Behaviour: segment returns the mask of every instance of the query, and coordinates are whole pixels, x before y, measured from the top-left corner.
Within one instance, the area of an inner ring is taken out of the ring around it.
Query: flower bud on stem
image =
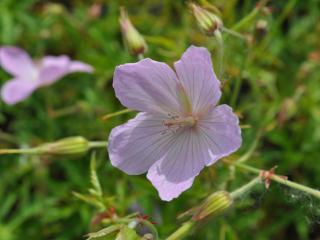
[[[50,143],[46,143],[36,147],[27,149],[0,149],[0,154],[33,154],[38,155],[59,156],[82,155],[87,153],[90,149],[95,148],[104,148],[107,146],[107,142],[103,141],[89,141],[83,137],[79,136],[75,136],[77,137],[72,137],[64,138],[54,142]]]
[[[182,239],[192,233],[193,228],[197,223],[209,218],[216,217],[222,214],[230,208],[233,204],[234,200],[247,193],[253,187],[258,183],[262,181],[257,177],[248,183],[230,193],[223,191],[219,191],[214,193],[210,195],[198,206],[194,207],[182,214],[177,218],[180,218],[188,215],[192,215],[192,219],[186,222],[165,240],[178,240]]]

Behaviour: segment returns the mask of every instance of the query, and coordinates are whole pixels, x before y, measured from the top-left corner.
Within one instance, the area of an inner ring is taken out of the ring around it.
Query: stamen
[[[176,118],[165,120],[164,119],[163,124],[169,128],[174,127],[172,126],[183,127],[192,127],[196,125],[197,121],[197,119],[193,116],[189,116],[185,118]]]

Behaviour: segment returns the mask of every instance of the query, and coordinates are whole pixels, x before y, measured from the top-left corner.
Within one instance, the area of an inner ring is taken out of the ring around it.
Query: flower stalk
[[[195,222],[191,221],[187,221],[179,228],[167,238],[165,239],[168,240],[178,240],[182,239],[190,234],[190,232],[195,224]]]
[[[276,174],[270,174],[268,177],[269,179],[294,189],[299,190],[306,193],[311,195],[319,199],[320,199],[320,191],[298,183],[288,180],[282,176],[280,176]],[[240,168],[258,175],[261,175],[261,172],[265,171],[246,164],[235,161],[224,160],[225,163],[233,165],[236,167]]]
[[[125,114],[136,111],[132,109],[123,109],[125,110],[121,110],[113,113],[107,114],[101,117],[101,119],[105,121],[110,119],[111,118]]]
[[[257,183],[261,182],[261,181],[260,177],[257,177],[255,178],[246,184],[234,191],[230,194],[232,198],[232,199],[236,199],[242,196],[247,193],[248,193],[248,191],[252,189],[252,187],[256,185]]]

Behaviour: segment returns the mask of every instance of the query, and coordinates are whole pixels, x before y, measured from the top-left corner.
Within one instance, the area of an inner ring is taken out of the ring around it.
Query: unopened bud
[[[132,55],[136,56],[141,55],[145,53],[147,49],[147,46],[145,41],[143,37],[136,29],[133,25],[130,20],[127,12],[124,7],[120,7],[120,18],[119,20],[123,36],[124,42],[128,50]]]
[[[204,201],[197,209],[194,214],[192,218],[193,220],[198,221],[208,217],[213,217],[221,214],[227,210],[232,204],[233,202],[232,198],[228,192],[224,191],[219,191],[215,193],[214,193],[207,197]]]
[[[219,17],[218,17],[212,12],[196,4],[192,3],[191,2],[190,7],[196,19],[198,25],[203,32],[208,35],[214,35],[215,31],[220,30],[218,29],[222,28],[223,24]]]
[[[87,152],[90,148],[89,143],[89,141],[85,139],[86,138],[79,136],[75,136],[77,137],[70,137],[59,140],[55,142],[43,144],[44,145],[39,146],[40,153],[46,155],[58,156],[63,155],[81,155],[87,153]]]

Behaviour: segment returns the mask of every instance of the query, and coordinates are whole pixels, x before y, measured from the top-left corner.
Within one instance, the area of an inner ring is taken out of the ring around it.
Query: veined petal
[[[206,48],[200,47],[190,46],[183,55],[181,59],[174,64],[175,69],[177,73],[178,77],[182,84],[192,104],[193,112],[196,113],[205,113],[210,110],[216,105],[219,100],[221,96],[220,83],[216,76],[214,72],[210,53]]]
[[[33,91],[38,87],[36,82],[34,81],[23,80],[17,79],[12,79],[4,84],[1,90],[1,96],[4,102],[9,105],[13,105],[23,100],[32,94]]]
[[[108,148],[110,160],[112,165],[131,175],[136,175],[144,173],[157,161],[165,155],[169,148],[173,137],[170,135],[163,134],[166,129],[162,122],[163,117],[153,115],[146,113],[140,113],[133,119],[128,121],[128,122],[113,129],[109,137]]]
[[[39,79],[40,84],[44,86],[50,85],[52,84],[61,78],[65,75],[69,73],[69,67],[71,63],[70,59],[68,56],[64,55],[62,56],[48,56],[43,58],[41,64],[41,69]]]
[[[210,157],[208,153],[208,149],[207,145],[201,144],[201,139],[202,137],[199,130],[196,128],[191,128],[189,129],[182,129],[175,132],[168,132],[167,134],[172,136],[173,140],[167,153],[161,161],[161,163],[158,169],[159,175],[164,175],[168,182],[177,183],[175,184],[181,183],[198,175],[205,165],[205,163]]]
[[[180,107],[177,96],[177,91],[178,83],[177,78],[173,70],[166,64],[149,59],[145,59],[135,63],[122,65],[117,67],[114,74],[113,86],[117,97],[124,106],[144,112],[168,114],[169,113],[176,113],[179,111]]]
[[[0,65],[9,73],[16,77],[24,78],[24,79],[32,81],[37,76],[38,72],[32,60],[28,54],[23,50],[19,48],[15,47],[11,47],[7,46],[9,47],[1,47],[0,50]]]
[[[151,182],[153,185],[157,190],[161,199],[166,201],[170,201],[175,198],[176,198],[183,192],[191,187],[193,183],[194,179],[194,177],[178,183],[169,181],[167,180],[165,175],[161,174],[160,165],[161,165],[161,161],[159,161],[152,165],[152,166],[149,170],[147,176],[147,177]]]
[[[225,104],[217,106],[209,115],[199,121],[198,127],[201,132],[202,137],[203,136],[201,144],[208,147],[211,158],[206,160],[206,165],[210,165],[216,162],[217,160],[234,152],[240,147],[242,142],[241,131],[239,124],[239,120],[237,116],[233,113],[231,107]]]

